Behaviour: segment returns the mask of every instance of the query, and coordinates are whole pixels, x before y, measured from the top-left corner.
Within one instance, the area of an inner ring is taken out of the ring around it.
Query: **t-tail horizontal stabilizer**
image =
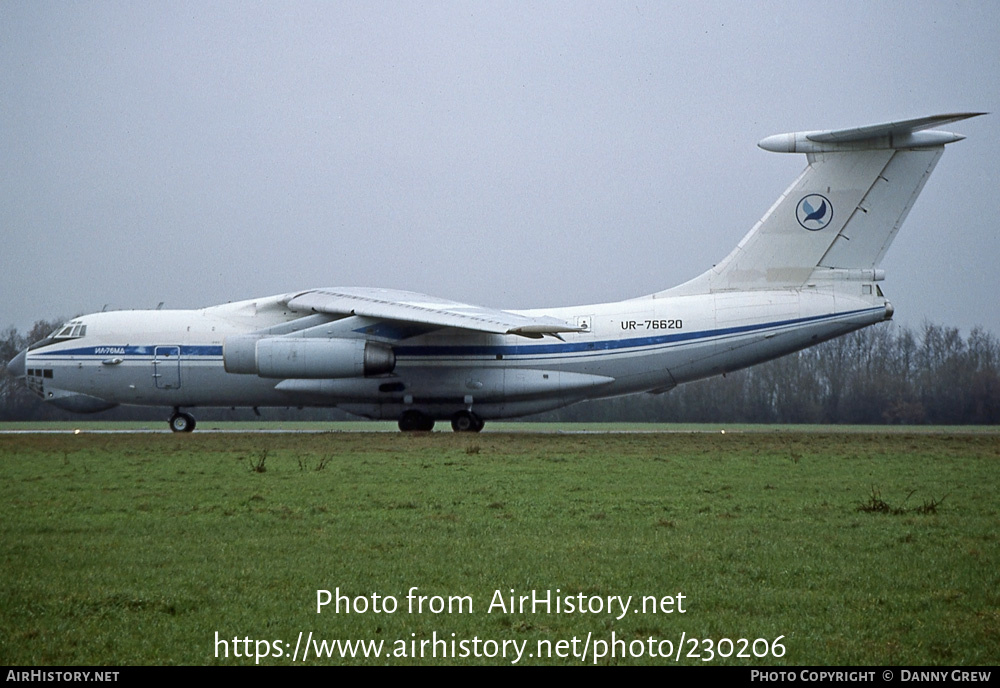
[[[656,295],[671,296],[737,290],[795,289],[817,280],[853,279],[854,274],[873,275],[944,150],[945,145],[965,138],[961,135],[927,129],[985,113],[959,113],[934,116],[846,129],[789,133],[767,137],[757,145],[768,151],[805,153],[810,164],[726,258],[710,270],[684,284]]]
[[[964,139],[962,135],[940,131],[924,131],[932,127],[947,124],[981,115],[986,113],[960,113],[933,116],[846,129],[792,133],[769,136],[758,143],[759,147],[767,151],[783,153],[810,153],[880,149],[923,148],[940,146]]]

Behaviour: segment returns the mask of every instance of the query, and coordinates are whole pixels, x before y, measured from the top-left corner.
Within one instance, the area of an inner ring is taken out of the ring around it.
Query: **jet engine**
[[[389,373],[395,368],[395,353],[388,345],[361,339],[260,337],[248,335],[226,337],[223,349],[224,368],[227,372],[238,374],[256,374],[261,377],[280,379],[328,379],[374,376]]]

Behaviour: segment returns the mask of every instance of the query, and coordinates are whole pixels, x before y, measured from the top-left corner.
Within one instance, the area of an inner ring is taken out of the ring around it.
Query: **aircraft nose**
[[[9,374],[16,378],[22,378],[26,376],[26,350],[19,353],[8,362],[6,368]]]

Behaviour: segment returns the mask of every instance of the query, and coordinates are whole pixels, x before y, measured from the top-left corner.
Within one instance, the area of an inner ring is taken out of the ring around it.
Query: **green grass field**
[[[513,655],[475,656],[515,643],[526,649],[518,663],[661,664],[678,661],[649,653],[681,650],[680,663],[700,664],[715,650],[712,664],[991,665],[1000,662],[1000,499],[1000,436],[995,429],[926,432],[814,431],[726,427],[728,431],[618,434],[496,431],[480,435],[325,432],[297,434],[25,434],[0,436],[0,473],[5,497],[0,508],[0,664],[252,664],[261,652],[260,664],[289,665],[298,639],[383,641],[383,657],[307,658],[307,663],[511,663]],[[546,594],[605,606],[591,613],[489,608],[497,591],[508,598],[514,595]],[[316,609],[317,590],[337,590],[370,606],[365,613]],[[684,613],[638,608],[642,599],[683,594]],[[464,613],[432,613],[433,597],[468,599]],[[432,657],[433,640],[442,638],[470,656]],[[607,596],[633,597],[627,613],[607,611]],[[407,592],[427,596],[422,614],[408,611]],[[399,604],[394,613],[373,613],[372,596]],[[767,653],[778,638],[782,656],[755,657],[752,650]],[[538,656],[538,648],[564,648],[567,656]],[[411,656],[424,640],[425,657]]]

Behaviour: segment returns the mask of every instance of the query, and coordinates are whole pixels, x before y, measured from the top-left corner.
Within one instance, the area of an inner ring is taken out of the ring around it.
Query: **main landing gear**
[[[401,431],[408,432],[422,431],[426,432],[432,430],[435,423],[434,419],[424,413],[414,410],[408,410],[400,417],[398,424]],[[451,421],[452,429],[456,432],[480,432],[484,426],[485,422],[474,413],[464,410],[453,414]]]
[[[451,424],[454,432],[480,432],[484,426],[484,421],[475,414],[470,411],[460,411],[452,416]]]
[[[192,432],[196,426],[196,419],[191,415],[186,413],[182,413],[175,407],[174,412],[168,421],[170,429],[174,432]]]
[[[399,429],[404,432],[423,431],[431,431],[435,423],[434,419],[421,412],[413,410],[410,410],[403,413],[398,422]]]

